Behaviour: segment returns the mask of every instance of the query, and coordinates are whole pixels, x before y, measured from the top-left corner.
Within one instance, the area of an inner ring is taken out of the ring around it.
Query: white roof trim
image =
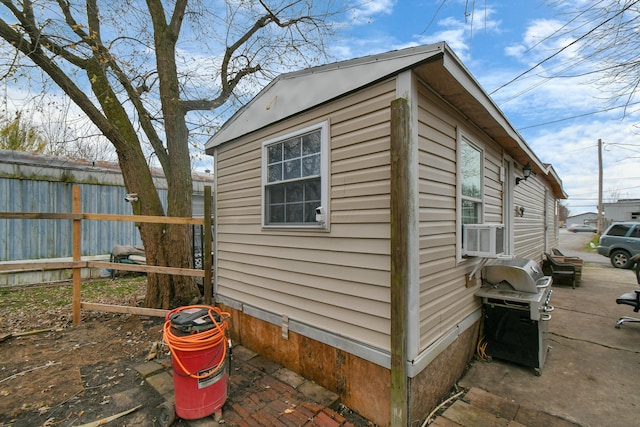
[[[281,75],[274,80],[246,105],[238,111],[205,144],[205,149],[212,148],[311,108],[397,73],[402,70],[410,68],[444,51],[445,47],[444,42],[394,51],[321,66]]]
[[[444,81],[439,81],[437,75],[430,79],[429,74],[420,77],[429,81],[435,91],[473,121],[481,121],[487,134],[505,147],[515,159],[523,164],[529,161],[533,164],[534,172],[543,174],[551,184],[557,197],[566,198],[561,181],[554,171],[542,163],[506,117],[444,41],[436,44],[408,48],[325,65],[280,75],[264,88],[247,104],[235,113],[205,144],[206,154],[212,154],[214,148],[330,101],[410,69],[421,69],[428,70],[431,65],[449,74]],[[461,93],[449,93],[454,98],[459,97],[462,92],[466,93],[465,103],[448,98],[445,93],[451,89],[456,85],[461,89]],[[443,59],[438,65],[430,63],[437,59]]]

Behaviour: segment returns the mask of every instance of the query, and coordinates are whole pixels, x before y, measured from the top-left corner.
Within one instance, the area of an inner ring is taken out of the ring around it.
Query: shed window
[[[482,151],[476,147],[464,138],[462,137],[460,147],[460,166],[459,183],[461,187],[461,220],[462,224],[473,224],[482,223],[482,212],[483,208],[482,189],[483,166],[482,157]]]
[[[463,237],[465,225],[470,224],[480,224],[484,223],[484,152],[479,146],[475,144],[461,132],[458,130],[457,147],[457,198],[456,202],[457,210],[457,254],[458,260],[462,260],[464,249],[464,241]]]
[[[289,226],[326,227],[327,210],[326,183],[328,174],[326,157],[327,145],[327,125],[318,127],[308,128],[298,133],[288,135],[280,139],[268,141],[263,144],[263,201],[264,205],[263,222],[264,226]],[[315,213],[318,208],[322,208],[322,213],[318,218]]]

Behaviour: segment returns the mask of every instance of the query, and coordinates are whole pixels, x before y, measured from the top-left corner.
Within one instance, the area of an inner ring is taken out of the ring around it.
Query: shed
[[[232,333],[243,345],[338,393],[346,405],[380,425],[422,421],[457,381],[475,352],[481,316],[481,300],[473,295],[480,285],[477,271],[483,258],[468,256],[463,244],[463,224],[504,224],[504,253],[541,260],[542,253],[558,243],[557,199],[566,198],[560,179],[550,165],[542,163],[445,42],[344,61],[280,75],[224,124],[206,144],[206,153],[214,157],[215,201],[215,300],[233,313]],[[524,181],[523,166],[531,165],[532,175]]]

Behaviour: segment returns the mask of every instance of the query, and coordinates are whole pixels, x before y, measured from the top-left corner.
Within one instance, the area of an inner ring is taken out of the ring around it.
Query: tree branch
[[[259,65],[253,67],[247,67],[239,71],[229,83],[223,86],[223,90],[221,92],[216,98],[212,99],[188,100],[181,102],[182,108],[185,112],[193,111],[212,110],[222,105],[226,102],[236,86],[245,76],[255,73],[261,70],[261,66]]]
[[[75,19],[74,19],[70,9],[70,3],[64,0],[57,0],[58,5],[63,14],[66,23],[69,28],[81,39],[86,41],[88,39],[89,35],[82,29],[82,25],[79,25]],[[87,5],[87,9],[91,6]]]
[[[293,27],[297,28],[298,24],[305,22],[315,23],[313,17],[305,15],[297,18],[284,21],[281,20],[278,15],[282,11],[276,12],[272,11],[264,1],[260,0],[260,3],[266,12],[263,16],[259,17],[251,27],[231,45],[226,48],[221,65],[221,92],[215,99],[209,100],[203,100],[183,101],[182,106],[185,111],[204,110],[217,108],[225,102],[242,79],[247,76],[256,73],[263,69],[260,64],[253,66],[246,66],[239,71],[232,77],[229,76],[229,67],[235,53],[260,30],[274,22],[279,28],[289,28]],[[298,29],[298,33],[306,40],[304,33]],[[294,2],[286,6],[288,8],[292,7],[298,2]]]
[[[312,22],[316,21],[310,16],[302,16],[298,18],[292,19],[285,21],[281,21],[278,15],[282,10],[274,12],[265,4],[263,0],[258,0],[263,7],[272,21],[281,28],[286,28],[298,25],[298,23],[307,21]],[[283,10],[287,8],[292,8],[297,2],[295,2],[285,6]],[[300,32],[298,33],[304,37],[304,33]]]
[[[7,7],[20,24],[21,27],[29,37],[30,41],[23,38],[18,31],[14,32],[21,38],[21,43],[25,43],[29,45],[31,50],[37,50],[43,48],[48,50],[55,55],[62,57],[71,63],[81,68],[85,65],[84,60],[68,51],[61,46],[42,34],[42,30],[37,23],[33,11],[31,2],[27,0],[23,2],[23,11],[18,9],[8,0],[2,0],[2,4]]]
[[[241,78],[251,73],[252,68],[255,72],[261,70],[260,65],[253,67],[248,67],[240,71],[233,79],[229,80],[228,72],[230,63],[234,53],[256,33],[271,22],[271,15],[267,14],[259,18],[247,32],[246,32],[234,43],[226,48],[221,67],[221,83],[222,89],[218,99],[222,99],[226,100],[234,90]]]
[[[98,5],[95,0],[87,0],[87,20],[89,24],[89,33],[92,34],[85,39],[90,43],[96,60],[104,68],[108,67],[112,70],[119,83],[124,89],[137,112],[140,122],[142,128],[149,141],[159,158],[166,156],[166,150],[151,120],[150,114],[144,106],[139,92],[133,85],[131,80],[121,68],[118,63],[108,49],[102,44],[100,35],[101,31],[100,26]],[[103,79],[108,80],[105,73]],[[129,118],[126,122],[130,122]]]
[[[97,5],[96,0],[86,0],[87,20],[89,29],[89,33],[88,37],[97,45],[101,46],[104,48],[101,37],[101,26],[99,16],[99,10]]]
[[[79,88],[72,79],[65,74],[57,64],[40,49],[35,50],[31,48],[31,44],[2,20],[0,20],[0,37],[6,40],[10,43],[18,50],[28,57],[50,77],[82,110],[96,125],[106,136],[114,138],[114,146],[122,142],[116,129],[86,95],[84,91]]]
[[[185,11],[187,6],[188,0],[177,0],[171,20],[169,24],[169,29],[171,36],[174,41],[177,41],[180,31],[181,26],[183,22]]]

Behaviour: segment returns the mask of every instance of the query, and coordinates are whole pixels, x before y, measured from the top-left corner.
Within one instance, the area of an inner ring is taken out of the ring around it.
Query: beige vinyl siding
[[[502,223],[503,206],[502,201],[503,183],[499,180],[503,157],[502,152],[502,148],[493,143],[486,143],[483,145],[485,157],[484,170],[485,170],[484,187],[484,221],[488,223]]]
[[[395,97],[395,80],[390,80],[345,97],[241,139],[218,147],[216,154],[217,204],[216,218],[217,294],[256,307],[388,351],[390,322],[389,295],[390,256],[389,239],[389,194],[390,188],[389,133],[390,103]],[[330,152],[330,189],[329,193],[330,231],[320,230],[261,228],[261,142],[324,121],[329,122]]]
[[[544,233],[545,219],[545,187],[544,183],[539,176],[532,174],[527,180],[522,182],[514,188],[514,205],[524,207],[524,216],[514,218],[514,232],[515,254],[520,257],[534,259],[540,262],[542,254],[545,250],[545,237]],[[516,169],[521,170],[521,166],[516,166]]]
[[[515,232],[515,251],[518,256],[529,258],[541,261],[543,253],[554,247],[558,247],[558,225],[555,210],[556,200],[551,190],[546,186],[545,179],[533,174],[528,180],[520,183],[514,190],[514,204],[525,208],[524,217],[516,217],[514,222]]]
[[[465,121],[454,111],[443,103],[421,84],[418,89],[418,120],[419,154],[418,163],[419,189],[419,251],[420,278],[419,289],[419,351],[424,350],[479,308],[481,302],[473,295],[478,288],[465,286],[465,275],[477,265],[479,259],[464,259],[458,264],[456,243],[458,228],[456,221],[456,195],[457,175],[456,160],[457,134],[458,128],[484,151],[484,222],[501,222],[502,214],[500,167],[502,163],[502,149],[472,127],[464,125]]]
[[[218,168],[225,173],[216,173],[216,222],[218,227],[234,224],[260,225],[261,217],[260,205],[261,201],[261,177],[260,173],[261,161],[260,145],[257,141],[250,144],[242,145],[234,145],[230,144],[219,149],[215,158]]]
[[[546,229],[547,237],[547,250],[559,247],[559,222],[558,217],[556,214],[556,200],[551,190],[546,191],[547,203],[547,231]]]

